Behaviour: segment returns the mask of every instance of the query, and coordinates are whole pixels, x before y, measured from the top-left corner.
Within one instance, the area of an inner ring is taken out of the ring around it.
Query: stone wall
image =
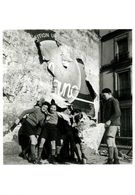
[[[35,38],[32,34],[27,31],[23,30],[14,30],[12,31],[4,31],[3,34],[3,71],[3,91],[4,105],[3,109],[4,113],[3,115],[4,125],[4,131],[8,130],[17,116],[25,109],[30,108],[35,104],[38,98],[42,96],[47,97],[51,93],[52,87],[52,77],[48,71],[46,62],[40,63],[39,56],[37,48],[35,44]],[[97,35],[91,30],[53,30],[55,40],[61,45],[61,49],[65,56],[75,62],[77,58],[83,60],[86,78],[91,84],[93,88],[97,95],[96,99],[94,101],[96,112],[96,118],[97,118],[99,103],[99,41]],[[71,75],[72,78],[76,73]]]
[[[24,31],[5,31],[3,34],[3,56],[4,54],[3,61],[4,65],[3,71],[4,69],[3,76],[3,84],[4,106],[3,108],[4,112],[4,127],[12,126],[11,125],[17,116],[19,114],[25,109],[31,108],[36,102],[39,96],[45,95],[50,92],[51,88],[51,78],[44,64],[40,65],[36,46],[33,39],[30,34],[29,34]]]

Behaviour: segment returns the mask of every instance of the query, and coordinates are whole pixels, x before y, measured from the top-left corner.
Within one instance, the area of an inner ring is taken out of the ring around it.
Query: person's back
[[[103,111],[103,118],[104,122],[109,121],[107,120],[111,119],[111,125],[116,125],[116,126],[120,125],[120,118],[121,112],[119,107],[119,103],[118,100],[113,97],[112,97],[107,100],[106,101],[104,104]]]

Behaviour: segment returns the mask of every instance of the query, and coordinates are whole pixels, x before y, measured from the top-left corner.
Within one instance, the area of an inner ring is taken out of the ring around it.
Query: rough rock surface
[[[18,115],[24,110],[32,107],[41,96],[49,97],[49,95],[52,89],[52,76],[48,73],[46,63],[41,64],[39,60],[38,52],[35,44],[35,40],[30,34],[23,30],[12,30],[10,31],[4,31],[3,34],[3,97],[4,101],[3,114],[3,124],[4,126],[3,131],[7,131],[11,126],[15,120]],[[95,34],[91,31],[87,30],[55,30],[55,39],[63,46],[62,48],[68,59],[70,54],[70,58],[75,59],[80,58],[84,63],[86,76],[94,88],[95,91],[98,95],[99,89],[99,48],[98,39]],[[4,136],[4,143],[9,142],[7,143],[14,142],[13,136],[17,134],[18,128],[16,128],[15,132]],[[99,96],[97,96],[97,99],[95,100],[96,114],[98,113]],[[6,153],[6,145],[4,145],[4,149]],[[14,147],[16,145],[13,143]],[[19,151],[19,147],[17,150]]]
[[[4,106],[3,108],[4,114],[3,122],[4,126],[4,130],[11,126],[11,125],[17,116],[19,114],[25,109],[31,108],[36,102],[39,96],[45,95],[50,92],[51,88],[51,78],[44,64],[41,65],[39,62],[37,51],[34,41],[30,34],[29,34],[24,31],[18,31],[5,31],[3,34],[3,61],[4,65],[3,84]]]

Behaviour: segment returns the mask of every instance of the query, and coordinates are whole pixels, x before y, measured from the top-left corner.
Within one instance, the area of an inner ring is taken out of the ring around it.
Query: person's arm
[[[35,108],[31,109],[29,109],[22,112],[20,116],[17,116],[19,117],[15,120],[14,124],[10,127],[10,129],[12,132],[18,124],[19,124],[21,119],[27,114],[29,114],[35,111]]]
[[[19,117],[17,117],[21,120],[26,114],[28,114],[35,112],[37,109],[38,108],[33,108],[31,109],[30,109],[23,111]]]
[[[69,125],[70,123],[70,119],[69,115],[68,115],[64,113],[57,112],[58,116],[62,118],[66,121],[68,122]]]
[[[45,113],[49,116],[53,115],[49,112]]]
[[[33,109],[29,109],[22,112],[21,115],[19,115],[15,122],[17,125],[23,117],[27,114],[29,114],[34,112],[38,109],[36,108],[31,108]]]
[[[67,114],[59,112],[57,112],[58,116],[62,118],[64,119],[62,120],[64,120],[69,124],[67,125],[71,125],[71,121],[70,118],[71,116]]]

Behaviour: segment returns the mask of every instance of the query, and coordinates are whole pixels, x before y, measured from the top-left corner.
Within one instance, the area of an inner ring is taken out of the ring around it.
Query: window
[[[128,107],[126,108],[121,108],[121,136],[132,137],[132,109]]]
[[[121,37],[115,39],[115,54],[117,61],[121,61],[127,59],[128,57],[128,39],[127,35],[125,35]]]
[[[118,86],[117,92],[118,90],[118,97],[123,99],[127,99],[131,97],[131,83],[130,74],[130,70],[125,70],[125,71],[117,73],[118,83],[117,87]]]

